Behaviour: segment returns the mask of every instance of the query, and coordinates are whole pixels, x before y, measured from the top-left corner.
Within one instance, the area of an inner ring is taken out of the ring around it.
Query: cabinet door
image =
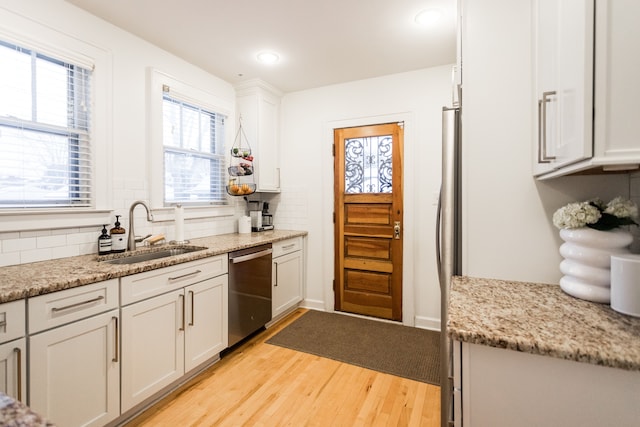
[[[258,192],[280,192],[279,143],[279,130],[280,100],[281,94],[274,88],[260,80],[254,80],[237,86],[237,104],[238,116],[242,118],[243,128],[254,153],[254,175]]]
[[[555,0],[536,0],[534,12],[535,26],[535,73],[537,110],[533,169],[535,175],[550,171],[593,156],[593,80],[594,4],[593,0],[570,0],[559,2]]]
[[[640,144],[637,139],[640,132],[640,102],[640,85],[636,81],[640,71],[640,27],[637,22],[640,15],[640,2],[633,0],[599,0],[596,5],[596,34],[595,99],[596,109],[594,129],[596,145],[596,156],[602,156],[604,164],[638,164],[640,160]]]
[[[121,312],[122,324],[122,381],[121,392],[122,412],[125,412],[182,376],[184,371],[184,333],[185,325],[184,306],[185,302],[183,290],[178,290],[124,307]]]
[[[259,133],[260,133],[257,157],[258,162],[257,167],[257,190],[263,192],[276,192],[280,190],[280,170],[278,161],[279,149],[279,101],[276,97],[263,94],[259,99],[259,112],[260,116],[259,125]]]
[[[215,356],[227,347],[228,339],[227,321],[228,281],[228,275],[222,275],[193,285],[185,288],[186,306],[185,357],[185,373]]]
[[[114,419],[120,414],[119,399],[119,365],[117,340],[118,311],[115,310],[34,335],[30,337],[30,356],[29,405],[37,412],[61,426],[101,426]]]
[[[26,344],[25,337],[0,345],[0,392],[26,403]]]
[[[272,271],[273,277],[272,310],[272,317],[276,317],[277,315],[281,314],[301,301],[302,297],[302,251],[298,251],[273,259]]]
[[[25,317],[26,313],[25,304],[25,300],[17,300],[11,302],[0,304],[0,343],[8,342],[26,335],[26,326]]]
[[[462,343],[463,426],[481,426],[502,427],[525,426],[570,426],[591,427],[614,426],[637,426],[640,418],[640,407],[637,400],[640,395],[640,372],[602,366],[476,344]]]

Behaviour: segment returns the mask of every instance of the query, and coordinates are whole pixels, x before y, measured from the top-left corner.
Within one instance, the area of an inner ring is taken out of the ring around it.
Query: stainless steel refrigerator
[[[461,398],[461,393],[455,392],[454,387],[452,356],[452,344],[447,335],[448,305],[452,276],[462,274],[461,233],[461,180],[460,176],[461,168],[461,111],[459,107],[444,107],[442,114],[442,178],[438,208],[436,238],[436,247],[438,271],[441,293],[440,375],[441,397],[441,427],[447,427],[453,425],[454,418],[461,407],[461,402],[453,400]]]

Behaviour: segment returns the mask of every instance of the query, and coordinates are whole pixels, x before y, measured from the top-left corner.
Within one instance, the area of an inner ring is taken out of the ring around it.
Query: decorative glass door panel
[[[392,193],[392,135],[344,139],[345,149],[345,193],[355,194],[364,193]]]

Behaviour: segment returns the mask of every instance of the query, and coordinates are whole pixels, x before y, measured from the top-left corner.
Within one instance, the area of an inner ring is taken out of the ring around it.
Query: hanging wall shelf
[[[229,179],[226,188],[228,194],[234,196],[243,196],[251,194],[256,191],[256,185],[254,181],[254,171],[253,162],[254,158],[252,154],[251,148],[242,126],[242,117],[239,118],[239,127],[235,137],[234,142],[230,150],[230,160],[228,169]]]

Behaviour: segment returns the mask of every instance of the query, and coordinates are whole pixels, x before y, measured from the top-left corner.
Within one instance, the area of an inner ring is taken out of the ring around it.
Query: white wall
[[[98,47],[110,53],[113,66],[112,92],[113,104],[108,107],[112,114],[112,127],[110,131],[110,156],[97,160],[108,163],[111,170],[109,174],[113,215],[122,215],[121,222],[127,228],[128,208],[135,199],[149,200],[149,182],[147,173],[146,78],[147,67],[154,67],[180,80],[185,81],[216,96],[233,107],[235,103],[235,92],[230,84],[192,65],[61,0],[4,0],[0,7],[9,12],[0,15],[0,28],[11,28],[17,26],[16,22],[21,19],[33,21]],[[77,228],[49,229],[0,233],[0,266],[93,253],[97,253],[97,238],[102,226]],[[191,238],[234,231],[235,223],[233,217],[224,217],[216,219],[187,220],[185,224],[185,238]],[[164,233],[169,239],[173,237],[173,222],[146,223],[143,209],[139,207],[136,211],[136,234]],[[25,35],[30,39],[46,42],[46,36],[37,32]],[[232,111],[229,117],[229,133],[233,139],[235,125],[233,119],[235,115]]]
[[[561,260],[558,250],[561,241],[551,219],[553,212],[566,203],[598,197],[606,201],[618,195],[630,197],[629,175],[569,177],[537,182],[532,176],[531,162],[534,102],[532,85],[531,28],[531,2],[503,0],[466,0],[463,7],[466,24],[463,39],[463,179],[464,275],[557,284],[561,276],[558,266]],[[635,178],[635,195],[638,199],[639,180]]]
[[[404,220],[405,288],[405,323],[437,328],[439,324],[439,293],[435,270],[434,240],[435,194],[439,187],[441,106],[450,104],[451,67],[447,66],[287,94],[282,101],[282,193],[261,197],[273,203],[274,222],[278,228],[309,230],[309,260],[307,304],[332,310],[333,248],[331,215],[333,185],[331,148],[333,127],[365,124],[393,120],[405,120],[405,216]],[[110,131],[110,157],[99,161],[109,162],[112,208],[127,228],[128,207],[135,199],[149,200],[149,184],[146,153],[147,145],[145,78],[148,67],[154,67],[180,80],[187,81],[234,104],[235,94],[232,85],[61,0],[4,0],[0,8],[106,50],[111,53],[113,82],[112,127]],[[0,233],[0,266],[93,253],[97,252],[97,239],[101,226]],[[186,220],[185,237],[192,238],[235,231],[235,217],[225,217],[216,219]],[[136,209],[136,234],[165,233],[170,239],[173,235],[172,222],[146,223],[143,209]],[[236,200],[236,214],[245,207]],[[29,34],[33,39],[43,38],[43,34]],[[9,26],[11,19],[7,18],[0,27]],[[230,114],[229,129],[236,128]]]
[[[286,94],[282,102],[282,170],[283,194],[293,195],[307,215],[308,245],[308,269],[306,305],[333,311],[333,272],[333,158],[330,151],[333,141],[333,128],[399,120],[405,120],[404,243],[404,323],[426,327],[439,328],[439,289],[437,279],[434,246],[435,211],[434,194],[438,191],[440,182],[441,108],[451,103],[451,65]]]

